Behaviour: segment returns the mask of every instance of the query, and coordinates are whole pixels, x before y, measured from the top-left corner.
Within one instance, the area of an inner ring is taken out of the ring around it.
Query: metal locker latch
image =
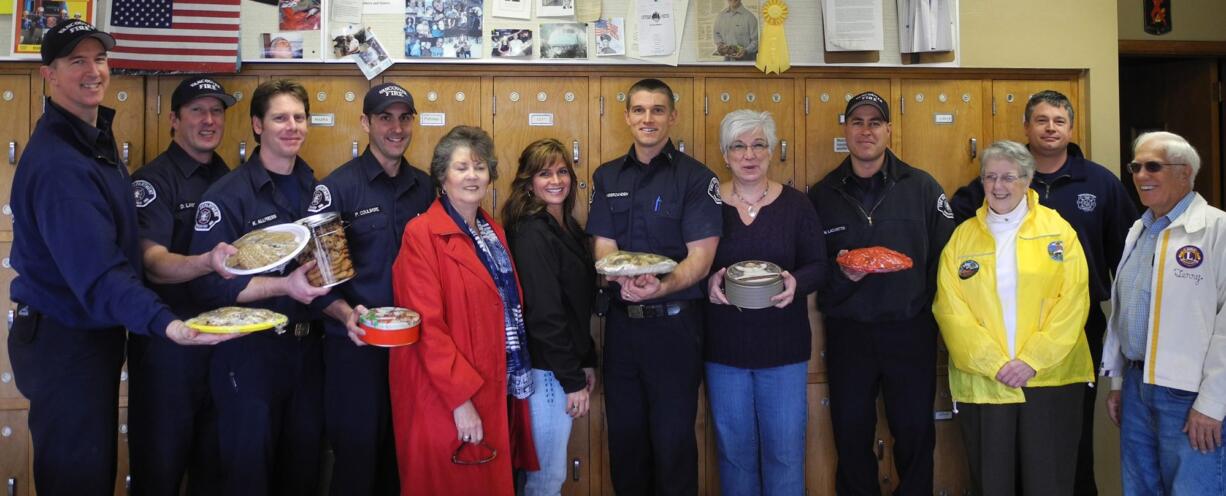
[[[572,461],[572,481],[577,482],[580,480],[580,470],[581,462],[579,458],[574,458]]]
[[[247,143],[245,140],[241,140],[238,145],[239,160],[239,164],[245,163],[247,156]]]
[[[781,140],[780,144],[780,148],[781,152],[780,159],[781,162],[786,162],[788,154],[788,144],[787,140]]]
[[[8,145],[8,161],[10,165],[16,165],[17,161],[16,162],[17,145],[16,141],[10,141]]]
[[[129,165],[130,149],[130,143],[126,141],[122,144],[121,162],[125,167]]]
[[[683,153],[687,152],[686,151],[686,144],[684,140],[680,140],[678,143],[678,150]]]
[[[359,157],[359,143],[357,140],[353,140],[352,143],[352,150],[351,148],[352,158],[354,158],[355,159]]]
[[[580,144],[579,140],[572,140],[572,160],[573,164],[577,166],[580,162]]]

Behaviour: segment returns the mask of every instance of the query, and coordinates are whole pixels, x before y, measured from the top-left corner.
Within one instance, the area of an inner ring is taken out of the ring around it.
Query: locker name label
[[[954,123],[954,115],[951,113],[934,113],[934,122],[937,124],[950,124]]]
[[[442,127],[446,125],[446,113],[425,113],[419,114],[419,125],[426,127]]]
[[[323,114],[312,114],[310,117],[310,126],[319,126],[332,127],[335,123],[335,115],[332,113],[327,113]]]
[[[554,126],[554,113],[530,113],[528,117],[528,126]]]
[[[842,137],[836,137],[833,141],[833,148],[835,153],[848,153],[846,138]]]

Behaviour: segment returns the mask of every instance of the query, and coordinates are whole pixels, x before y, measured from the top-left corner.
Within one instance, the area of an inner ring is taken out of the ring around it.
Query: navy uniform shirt
[[[111,124],[115,111],[99,106],[96,128],[78,118],[47,99],[44,115],[40,118],[15,173],[11,202],[14,214],[13,266],[18,274],[11,285],[11,297],[62,324],[73,328],[92,329],[123,326],[132,332],[147,335],[164,335],[167,326],[176,318],[152,291],[142,285],[143,261],[137,230],[137,216],[129,175],[117,157]]]
[[[194,222],[190,254],[197,254],[209,251],[219,242],[231,243],[250,231],[284,223],[290,223],[318,212],[317,205],[309,204],[317,187],[311,168],[299,157],[290,174],[299,188],[299,203],[291,205],[282,193],[277,190],[269,173],[262,164],[258,146],[252,158],[210,186],[197,206]],[[236,305],[238,296],[255,275],[239,276],[226,280],[213,272],[191,281],[189,285],[195,298],[206,309]],[[265,308],[287,315],[291,324],[309,320],[308,308],[287,295],[256,301],[242,306]],[[288,275],[299,265],[294,261],[289,261],[281,272],[271,271],[261,275],[276,277]]]
[[[371,308],[393,305],[391,266],[399,250],[404,229],[407,222],[428,209],[436,197],[431,178],[425,173],[413,167],[402,158],[399,172],[396,177],[389,177],[368,148],[361,156],[342,165],[322,181],[323,200],[321,212],[339,212],[346,225],[346,236],[350,254],[357,276],[338,288],[345,300],[353,306],[362,305]],[[333,319],[325,319],[325,332],[337,335],[348,334],[344,324]]]
[[[638,163],[632,146],[627,155],[601,165],[593,175],[593,188],[587,230],[588,234],[615,240],[619,250],[659,254],[680,262],[688,255],[687,243],[722,234],[722,200],[719,195],[719,182],[713,172],[700,162],[674,148],[671,139],[649,165]],[[651,302],[698,299],[705,298],[700,283]]]
[[[213,153],[209,164],[200,164],[176,143],[172,142],[167,150],[134,173],[132,187],[136,200],[140,238],[154,242],[166,248],[169,252],[182,255],[190,252],[197,203],[210,185],[229,172],[229,168],[219,155]],[[191,294],[187,284],[148,284],[165,301],[176,314],[188,317],[195,316],[205,310]]]

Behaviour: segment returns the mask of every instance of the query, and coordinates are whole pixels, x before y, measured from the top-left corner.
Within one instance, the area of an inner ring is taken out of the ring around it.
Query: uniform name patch
[[[949,219],[953,219],[953,213],[949,203],[946,198],[945,194],[941,193],[937,200],[936,207],[939,213]]]
[[[221,213],[219,208],[213,201],[206,201],[200,203],[197,209],[195,225],[194,227],[195,231],[204,232],[210,231],[221,219]]]
[[[380,212],[381,208],[378,206],[375,206],[363,209],[362,209],[354,213],[355,218],[364,216]]]
[[[824,230],[823,233],[824,235],[828,235],[844,231],[846,230],[846,226],[837,226]]]
[[[966,260],[959,266],[958,275],[960,279],[965,280],[977,274],[981,266],[974,260]]]
[[[269,222],[277,218],[277,214],[273,213],[256,219],[250,222],[252,227],[256,227]]]
[[[1176,260],[1178,264],[1185,268],[1192,269],[1200,266],[1203,261],[1203,253],[1200,248],[1192,245],[1187,245],[1178,249],[1176,253]]]
[[[178,211],[192,210],[196,208],[197,204],[194,202],[185,202],[178,205]]]
[[[308,208],[308,213],[317,213],[331,206],[332,200],[330,192],[327,186],[321,184],[316,186],[313,193],[311,202]]]
[[[606,194],[606,198],[627,197],[629,196],[629,192],[612,192]]]
[[[1077,194],[1076,204],[1077,208],[1085,212],[1092,212],[1096,206],[1096,195],[1088,193]]]
[[[148,180],[137,180],[132,183],[133,190],[136,206],[139,208],[143,208],[150,204],[156,199],[157,195],[155,188]]]
[[[1048,244],[1047,249],[1050,258],[1058,262],[1062,262],[1064,253],[1063,245],[1062,241],[1057,240],[1052,242]]]
[[[712,178],[708,186],[708,194],[717,205],[722,205],[723,203],[722,198],[720,194],[720,186],[718,178]]]

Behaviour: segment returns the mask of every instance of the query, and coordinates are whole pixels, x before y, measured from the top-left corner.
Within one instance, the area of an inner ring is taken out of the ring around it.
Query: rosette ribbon
[[[763,28],[759,43],[759,49],[756,60],[756,67],[767,74],[772,72],[779,73],[786,71],[790,68],[790,59],[784,26],[788,13],[787,4],[782,0],[766,0],[762,6]]]

